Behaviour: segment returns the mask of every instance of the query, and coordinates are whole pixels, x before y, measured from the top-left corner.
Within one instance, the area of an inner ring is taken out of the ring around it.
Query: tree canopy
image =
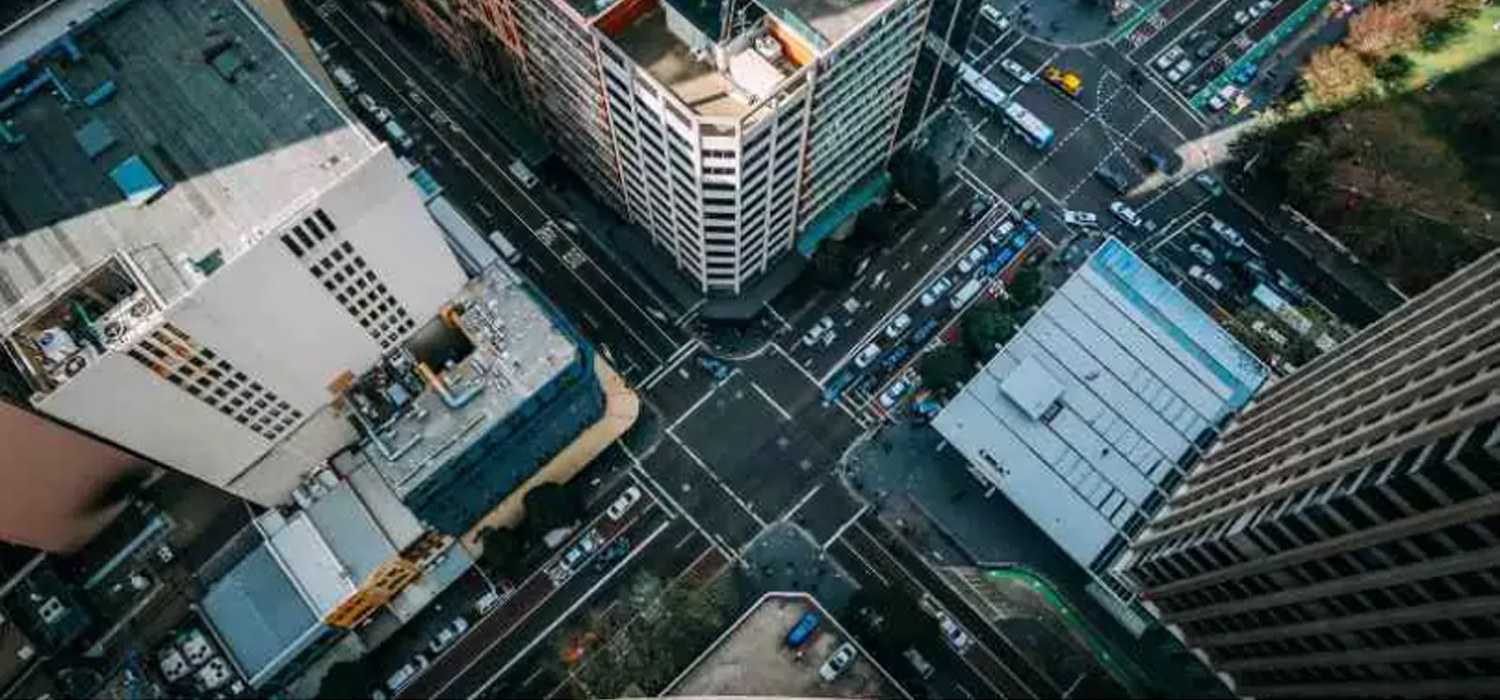
[[[961,328],[962,340],[971,358],[977,361],[984,361],[994,353],[996,347],[1009,341],[1016,331],[1014,320],[1006,307],[1000,301],[990,300],[977,304],[970,308],[963,318]]]
[[[947,343],[923,355],[918,368],[923,384],[938,392],[948,393],[968,378],[973,369],[969,356],[961,346]]]
[[[534,534],[541,535],[558,528],[571,526],[578,521],[582,509],[574,492],[563,485],[549,482],[540,484],[528,491],[523,499],[527,525]]]

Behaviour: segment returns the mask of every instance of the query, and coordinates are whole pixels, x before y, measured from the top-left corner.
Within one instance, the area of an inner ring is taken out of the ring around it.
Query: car
[[[845,642],[838,647],[819,669],[819,675],[826,682],[834,682],[855,659],[858,654],[852,644]]]
[[[893,340],[899,338],[902,334],[912,324],[912,317],[907,313],[903,312],[896,317],[884,330],[884,335]]]
[[[1165,52],[1155,60],[1154,64],[1157,69],[1162,70],[1166,70],[1183,57],[1186,51],[1180,46],[1174,46]]]
[[[384,124],[392,119],[393,117],[392,113],[386,107],[377,105],[373,113],[373,115],[378,123]]]
[[[1186,77],[1187,73],[1174,66],[1166,73],[1165,78],[1171,83],[1175,84],[1180,82]]]
[[[427,646],[428,651],[435,655],[439,654],[447,648],[457,637],[451,629],[445,627],[440,629]]]
[[[1263,320],[1256,320],[1250,324],[1250,329],[1266,338],[1279,348],[1285,348],[1289,342],[1289,338],[1283,333],[1270,324]]]
[[[1238,86],[1230,84],[1224,86],[1216,93],[1212,96],[1208,102],[1208,106],[1210,110],[1216,112],[1221,110],[1237,97],[1240,91]]]
[[[1242,27],[1248,24],[1253,18],[1249,11],[1245,10],[1241,10],[1234,13],[1232,17],[1232,22],[1238,27]]]
[[[392,119],[383,123],[383,127],[390,139],[392,141],[404,149],[411,150],[414,146],[414,138],[404,130],[399,123]]]
[[[1253,63],[1245,63],[1235,71],[1231,78],[1234,83],[1241,86],[1248,86],[1254,79],[1258,71],[1258,66]]]
[[[972,640],[956,622],[945,611],[939,611],[937,615],[940,629],[943,633],[946,640],[955,651],[962,653],[972,644]]]
[[[642,495],[641,489],[634,485],[630,485],[608,506],[606,513],[608,518],[612,521],[617,521],[625,515],[635,503],[639,501]]]
[[[329,47],[325,46],[313,38],[309,38],[308,42],[315,56],[321,61],[326,62],[329,58]]]
[[[1098,224],[1098,218],[1094,213],[1088,212],[1069,210],[1063,211],[1063,218],[1066,224],[1082,227],[1095,228]]]
[[[607,571],[617,561],[625,557],[631,550],[631,541],[623,535],[616,539],[595,558],[595,569],[602,573]]]
[[[817,611],[809,610],[803,614],[789,631],[785,639],[786,646],[794,649],[799,647],[809,639],[820,623],[821,617]]]
[[[919,302],[923,307],[930,307],[940,299],[952,288],[953,284],[952,280],[945,276],[940,278],[930,286],[926,292],[920,297]]]
[[[940,325],[937,319],[929,319],[916,329],[913,333],[911,339],[911,343],[918,346],[927,342]]]
[[[529,190],[538,184],[538,179],[532,171],[520,160],[516,159],[511,162],[507,167],[507,172],[520,183],[522,187]]]
[[[983,261],[989,250],[981,242],[973,246],[968,252],[959,262],[956,269],[962,274],[967,274]]]
[[[1258,260],[1252,259],[1242,261],[1241,266],[1247,275],[1258,281],[1265,281],[1271,279],[1271,274],[1269,269],[1262,263]]]
[[[1282,270],[1275,271],[1275,282],[1276,286],[1298,301],[1305,302],[1310,300],[1310,295],[1304,287]]]
[[[980,218],[991,207],[991,201],[986,197],[981,195],[973,198],[966,207],[963,213],[963,220],[966,222],[971,222]]]
[[[907,346],[903,345],[895,348],[881,360],[880,368],[885,371],[889,371],[898,368],[907,358],[910,354],[910,350]]]
[[[346,68],[342,66],[334,65],[331,70],[331,74],[337,84],[347,91],[352,93],[358,91],[358,82],[350,71]]]
[[[892,409],[909,390],[911,387],[905,378],[899,378],[894,382],[879,396],[879,402],[882,407],[886,409]]]
[[[1214,40],[1210,39],[1199,44],[1194,52],[1194,56],[1200,60],[1206,59],[1213,55],[1218,46],[1218,42]]]
[[[1273,9],[1276,3],[1274,0],[1261,0],[1255,4],[1255,8],[1259,10],[1262,15],[1267,13],[1272,9]]]
[[[1240,26],[1232,22],[1228,22],[1219,28],[1217,32],[1219,36],[1226,39],[1235,35],[1239,31]]]
[[[1216,258],[1212,251],[1206,246],[1200,243],[1192,243],[1187,247],[1190,253],[1201,261],[1206,265],[1212,265],[1216,262]]]
[[[1245,247],[1245,240],[1235,229],[1217,218],[1212,218],[1210,222],[1210,230],[1227,243],[1236,247]]]
[[[405,688],[417,675],[418,669],[414,663],[408,662],[386,679],[386,687],[391,693],[396,693]]]
[[[476,601],[475,606],[476,610],[481,616],[487,614],[503,603],[504,597],[499,591],[492,590],[487,592]]]
[[[1034,78],[1034,74],[1027,70],[1019,63],[1012,59],[1006,58],[1000,61],[1001,68],[1014,79],[1023,84],[1030,84]]]
[[[863,348],[856,356],[854,362],[856,367],[862,369],[867,367],[881,354],[882,350],[877,343],[870,343]]]
[[[934,674],[935,670],[933,666],[927,661],[923,655],[914,648],[908,647],[902,654],[903,656],[922,679],[928,679]]]
[[[356,98],[357,105],[366,111],[373,114],[379,106],[371,95],[367,93],[360,93]]]
[[[1194,265],[1189,268],[1188,273],[1189,277],[1216,292],[1221,292],[1225,289],[1222,282],[1210,272],[1203,267],[1198,265]]]
[[[834,322],[832,318],[828,316],[824,316],[812,326],[808,329],[807,333],[803,336],[802,341],[805,346],[813,346],[829,331],[833,328]]]
[[[1130,188],[1130,183],[1125,177],[1107,165],[1102,164],[1093,171],[1094,176],[1118,194],[1125,194]]]
[[[1204,189],[1210,196],[1217,197],[1222,195],[1224,191],[1221,183],[1212,174],[1205,172],[1200,172],[1193,177],[1193,181]]]
[[[837,333],[834,328],[830,327],[823,332],[822,339],[822,343],[824,347],[830,347],[837,337]]]
[[[1208,36],[1208,31],[1205,29],[1197,29],[1192,32],[1183,40],[1183,44],[1186,45],[1195,44]]]
[[[1174,66],[1173,70],[1180,72],[1184,76],[1188,74],[1192,69],[1195,63],[1190,59],[1184,58]]]
[[[1139,228],[1142,224],[1142,219],[1136,211],[1123,202],[1117,200],[1112,202],[1109,206],[1111,213],[1132,228]]]
[[[1014,221],[1008,218],[1004,218],[998,223],[994,227],[986,237],[986,240],[993,246],[1001,246],[1006,237],[1015,229],[1016,225]]]

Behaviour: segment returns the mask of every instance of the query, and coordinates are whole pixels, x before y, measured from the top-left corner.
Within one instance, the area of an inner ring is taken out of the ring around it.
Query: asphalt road
[[[582,237],[563,229],[567,211],[547,194],[545,182],[528,191],[505,170],[515,156],[439,78],[423,68],[424,61],[404,53],[403,44],[377,19],[365,13],[362,3],[348,9],[331,1],[316,5],[300,4],[298,16],[312,35],[329,48],[333,63],[347,67],[359,81],[360,89],[388,108],[417,143],[412,152],[398,152],[428,169],[449,198],[484,229],[498,229],[525,255],[520,269],[564,315],[591,340],[605,347],[608,356],[627,379],[642,379],[668,360],[688,339],[682,330],[652,318],[649,292],[637,287],[609,260],[580,247]],[[384,136],[383,128],[368,114],[359,114],[375,135]]]

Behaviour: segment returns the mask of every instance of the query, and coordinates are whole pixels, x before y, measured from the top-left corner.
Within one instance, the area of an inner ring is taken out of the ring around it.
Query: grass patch
[[[1412,68],[1406,79],[1406,88],[1414,91],[1446,75],[1474,67],[1490,59],[1500,56],[1500,33],[1493,28],[1500,19],[1500,5],[1491,5],[1481,9],[1476,15],[1461,21],[1464,28],[1441,49],[1435,52],[1425,52],[1419,48],[1405,54],[1411,59]]]

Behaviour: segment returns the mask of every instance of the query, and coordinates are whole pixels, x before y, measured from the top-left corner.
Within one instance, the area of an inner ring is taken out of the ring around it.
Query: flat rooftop
[[[1118,549],[1110,545],[1131,538],[1182,477],[1182,464],[1193,457],[1222,422],[1245,405],[1268,376],[1266,368],[1203,311],[1120,242],[1111,238],[1026,322],[1017,334],[939,414],[933,426],[968,459],[974,471],[995,485],[1082,566],[1100,571]]]
[[[660,5],[639,18],[615,39],[616,43],[637,64],[670,90],[690,108],[705,116],[740,117],[751,107],[746,100],[733,94],[734,84],[714,66],[712,55],[695,56],[692,48],[668,28],[667,9]]]
[[[772,697],[894,698],[906,695],[861,649],[854,660],[831,684],[820,677],[819,670],[839,646],[852,640],[811,597],[794,594],[768,594],[736,623],[666,694],[674,696],[703,697],[751,696]],[[813,637],[801,647],[801,658],[783,643],[789,631],[807,610],[816,610],[822,618]]]
[[[576,360],[580,352],[571,339],[561,332],[512,270],[499,264],[468,283],[452,301],[461,329],[454,329],[438,318],[418,332],[405,345],[410,355],[428,363],[446,386],[446,395],[430,385],[417,385],[421,390],[413,396],[411,373],[382,365],[357,382],[365,396],[386,405],[376,407],[376,415],[386,416],[385,421],[372,421],[380,443],[367,441],[363,452],[401,499],[483,436]],[[392,396],[409,396],[402,402]],[[467,397],[459,406],[451,405]]]
[[[234,0],[136,0],[113,3],[117,15],[78,24],[67,41],[69,23],[110,4],[99,0],[59,0],[0,33],[0,75],[9,80],[0,109],[0,318],[116,253],[128,250],[161,290],[182,289],[181,267],[219,254],[226,261],[242,250],[252,229],[338,179],[375,149],[313,84],[247,7]]]
[[[825,51],[844,38],[865,21],[883,10],[893,0],[755,0],[768,14],[780,20],[806,39],[820,53]]]

